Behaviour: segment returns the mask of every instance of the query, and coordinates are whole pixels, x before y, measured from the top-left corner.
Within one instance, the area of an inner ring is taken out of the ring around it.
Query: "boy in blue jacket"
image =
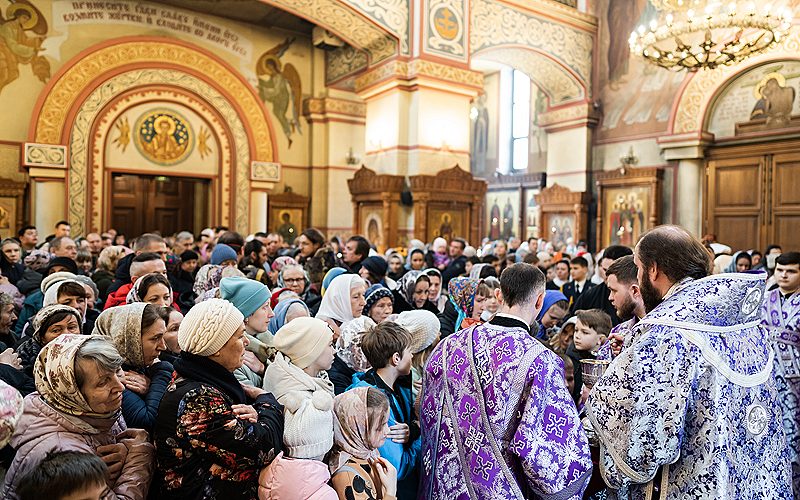
[[[397,323],[385,321],[364,333],[361,342],[361,348],[372,369],[364,373],[358,373],[353,376],[353,383],[348,389],[366,386],[371,386],[383,391],[390,403],[390,412],[388,424],[390,430],[384,445],[379,448],[381,456],[390,461],[397,470],[398,486],[398,500],[416,498],[419,479],[419,459],[421,447],[420,431],[414,411],[410,372],[411,372],[412,354],[410,349],[411,335],[408,331]]]

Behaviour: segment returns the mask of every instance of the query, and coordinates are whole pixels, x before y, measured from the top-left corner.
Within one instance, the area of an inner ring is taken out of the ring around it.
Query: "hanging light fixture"
[[[770,2],[758,7],[754,2],[731,1],[726,3],[712,0],[649,0],[658,9],[666,13],[662,21],[653,19],[647,27],[641,26],[630,35],[629,44],[632,52],[661,67],[675,71],[687,70],[712,69],[720,66],[736,64],[750,56],[760,53],[775,45],[788,33],[792,23],[792,14],[788,8],[775,8]]]

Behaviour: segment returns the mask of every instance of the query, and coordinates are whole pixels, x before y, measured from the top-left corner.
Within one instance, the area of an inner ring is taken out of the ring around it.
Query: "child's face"
[[[413,355],[410,348],[405,348],[403,352],[399,362],[396,367],[397,371],[401,376],[405,376],[410,374],[412,365],[412,361]]]
[[[569,393],[572,394],[574,390],[575,383],[573,365],[570,363],[565,363],[564,368],[564,374],[565,380]]]
[[[573,340],[574,335],[575,331],[575,326],[571,324],[564,326],[561,331],[559,340],[560,342],[560,347],[565,350],[570,344]]]
[[[482,313],[486,307],[487,303],[487,297],[480,295],[476,295],[473,304],[473,308],[472,319],[480,319]]]
[[[599,334],[592,328],[584,324],[578,319],[575,329],[574,336],[574,341],[576,349],[584,351],[591,351],[600,346],[605,336]]]
[[[380,448],[384,443],[386,439],[386,435],[389,431],[388,424],[388,420],[389,414],[388,409],[384,413],[381,418],[381,424],[376,430],[372,432],[368,443],[374,449]]]

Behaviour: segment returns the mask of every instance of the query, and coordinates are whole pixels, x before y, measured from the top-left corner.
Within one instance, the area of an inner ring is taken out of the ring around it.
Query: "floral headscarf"
[[[13,387],[0,380],[0,447],[4,447],[10,439],[23,412],[23,399],[19,392]]]
[[[131,288],[129,292],[126,297],[126,304],[128,304],[144,302],[144,298],[140,292],[140,287],[143,282],[145,278],[151,274],[159,274],[157,273],[152,273],[138,278]],[[167,278],[166,283],[170,296],[172,296],[172,288]]]
[[[333,405],[334,421],[334,447],[328,462],[331,473],[335,472],[352,457],[357,459],[371,461],[380,458],[379,451],[370,447],[370,435],[369,414],[367,404],[367,394],[370,387],[359,387],[345,392],[335,397]]]
[[[245,275],[235,267],[229,266],[222,266],[205,264],[198,272],[195,278],[195,282],[193,286],[193,290],[197,297],[196,303],[202,302],[201,298],[208,292],[219,287],[221,280],[226,277],[235,277],[233,276],[245,277]]]
[[[289,256],[281,256],[276,258],[273,262],[271,266],[271,270],[276,272],[280,272],[284,266],[288,265],[297,264],[297,261],[293,258]]]
[[[80,312],[70,306],[59,304],[54,304],[43,307],[34,317],[31,322],[31,327],[33,332],[31,336],[37,343],[42,344],[45,331],[43,331],[42,327],[50,317],[59,312],[65,312],[73,314],[80,325],[82,324],[82,320],[80,316]]]
[[[103,337],[80,335],[64,334],[49,342],[41,351],[34,367],[35,386],[37,390],[48,405],[60,412],[71,416],[108,418],[117,416],[121,410],[117,410],[109,414],[98,414],[94,412],[81,392],[76,379],[75,368],[75,358],[79,350],[88,340]]]
[[[361,340],[365,332],[376,325],[374,321],[367,315],[363,315],[359,317],[342,324],[340,328],[340,335],[336,343],[336,350],[338,355],[349,367],[357,372],[365,372],[371,368],[370,364],[367,360],[361,349]]]
[[[400,294],[407,302],[411,307],[416,309],[414,302],[413,297],[417,282],[418,282],[420,277],[426,275],[421,271],[408,271],[397,283],[397,290]]]
[[[25,266],[31,269],[36,271],[41,270],[47,267],[51,258],[51,254],[44,250],[39,249],[35,249],[28,253],[24,259]]]
[[[464,320],[472,318],[475,297],[482,280],[473,278],[461,277],[457,277],[450,280],[448,288],[450,299],[458,312],[458,318],[455,324],[458,329]]]
[[[359,284],[366,287],[366,283],[360,276],[353,274],[343,274],[333,279],[324,297],[322,298],[319,310],[315,317],[321,319],[325,320],[329,319],[337,321],[341,324],[354,319],[350,301],[350,290]]]
[[[93,334],[109,337],[127,364],[134,368],[145,368],[141,338],[142,334],[142,317],[145,307],[149,304],[142,302],[135,303],[113,307],[102,312],[96,320]]]

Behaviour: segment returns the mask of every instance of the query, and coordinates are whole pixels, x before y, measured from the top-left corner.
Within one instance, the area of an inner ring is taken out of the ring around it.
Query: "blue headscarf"
[[[325,275],[322,282],[321,289],[321,296],[325,296],[324,295],[331,282],[337,277],[348,272],[346,269],[339,267],[334,267],[329,270]]]
[[[284,326],[286,322],[286,318],[289,308],[294,304],[301,304],[306,310],[308,313],[308,307],[303,301],[297,298],[291,298],[279,302],[274,311],[274,315],[270,320],[268,324],[268,331],[274,336],[280,328]]]
[[[546,330],[541,322],[544,316],[547,312],[556,302],[563,301],[568,301],[567,297],[561,292],[557,290],[546,290],[542,308],[537,317],[538,331],[535,335],[538,338],[544,340],[547,338],[547,334]]]

